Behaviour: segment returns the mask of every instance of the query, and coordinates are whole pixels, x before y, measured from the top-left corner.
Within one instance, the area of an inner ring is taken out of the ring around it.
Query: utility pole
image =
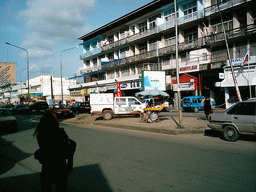
[[[182,128],[183,121],[181,105],[181,99],[179,83],[179,69],[178,52],[178,28],[177,13],[177,9],[176,0],[174,0],[175,16],[175,33],[176,39],[175,37],[176,43],[176,69],[177,85],[178,102],[179,119],[179,124]]]
[[[240,102],[241,101],[242,101],[238,85],[237,86],[237,81],[235,77],[234,72],[233,66],[231,60],[229,48],[228,44],[225,30],[224,26],[221,12],[219,7],[219,3],[217,1],[218,10],[220,14],[222,27],[223,31],[226,44],[228,56],[231,69],[233,79],[237,95],[237,96]]]
[[[52,74],[50,77],[51,88],[51,92],[52,104],[56,104],[55,103],[53,92],[53,85]]]

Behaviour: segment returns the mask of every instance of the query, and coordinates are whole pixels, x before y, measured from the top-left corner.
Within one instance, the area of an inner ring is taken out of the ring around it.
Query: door
[[[141,102],[140,102],[135,98],[128,98],[128,106],[127,111],[131,112],[136,111],[142,111],[142,107],[143,108],[146,106],[142,106]]]
[[[236,111],[234,111],[233,118],[233,122],[238,128],[240,132],[249,133],[255,133],[256,131],[256,119],[255,112],[256,102],[241,102],[237,107]]]
[[[115,97],[115,114],[127,114],[128,103],[127,102],[127,98],[121,97]]]

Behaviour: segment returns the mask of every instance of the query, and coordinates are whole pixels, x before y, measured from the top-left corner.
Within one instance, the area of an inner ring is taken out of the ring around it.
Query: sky
[[[0,62],[12,62],[16,63],[16,81],[26,81],[27,77],[27,54],[24,50],[5,44],[7,42],[13,45],[26,49],[28,54],[30,77],[31,78],[41,75],[54,75],[54,77],[61,77],[60,67],[60,63],[62,59],[62,75],[66,78],[73,77],[83,65],[83,61],[78,58],[82,53],[82,46],[78,46],[83,42],[78,38],[104,25],[153,1],[154,0],[0,0]]]

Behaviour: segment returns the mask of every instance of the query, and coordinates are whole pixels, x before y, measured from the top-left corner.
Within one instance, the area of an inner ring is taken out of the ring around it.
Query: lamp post
[[[26,51],[27,55],[27,73],[28,87],[28,101],[30,101],[30,93],[29,88],[30,90],[29,79],[29,58],[28,51],[24,48],[11,44],[7,42],[5,42],[5,44],[18,48],[23,50]]]
[[[80,46],[75,46],[77,47],[71,47],[73,48],[66,49],[62,51],[61,50],[60,59],[60,64],[61,78],[61,100],[63,105],[63,88],[62,73],[62,56],[63,52],[78,48]]]

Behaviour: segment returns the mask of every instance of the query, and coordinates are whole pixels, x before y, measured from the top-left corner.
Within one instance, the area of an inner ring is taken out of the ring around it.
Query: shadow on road
[[[73,192],[79,192],[86,191],[97,192],[102,191],[106,192],[110,192],[114,191],[112,190],[99,165],[98,164],[95,164],[91,165],[73,168],[75,169],[69,174],[68,183],[68,191]],[[39,192],[41,188],[40,181],[40,173],[34,173],[36,174],[22,175],[4,178],[0,179],[0,191],[11,192]],[[56,191],[55,186],[54,186],[52,191]]]
[[[4,140],[1,136],[0,139],[0,157],[1,155],[0,162],[0,175],[1,175],[7,172],[14,167],[16,163],[31,156],[34,154],[25,153],[19,149],[13,146],[11,142]]]

